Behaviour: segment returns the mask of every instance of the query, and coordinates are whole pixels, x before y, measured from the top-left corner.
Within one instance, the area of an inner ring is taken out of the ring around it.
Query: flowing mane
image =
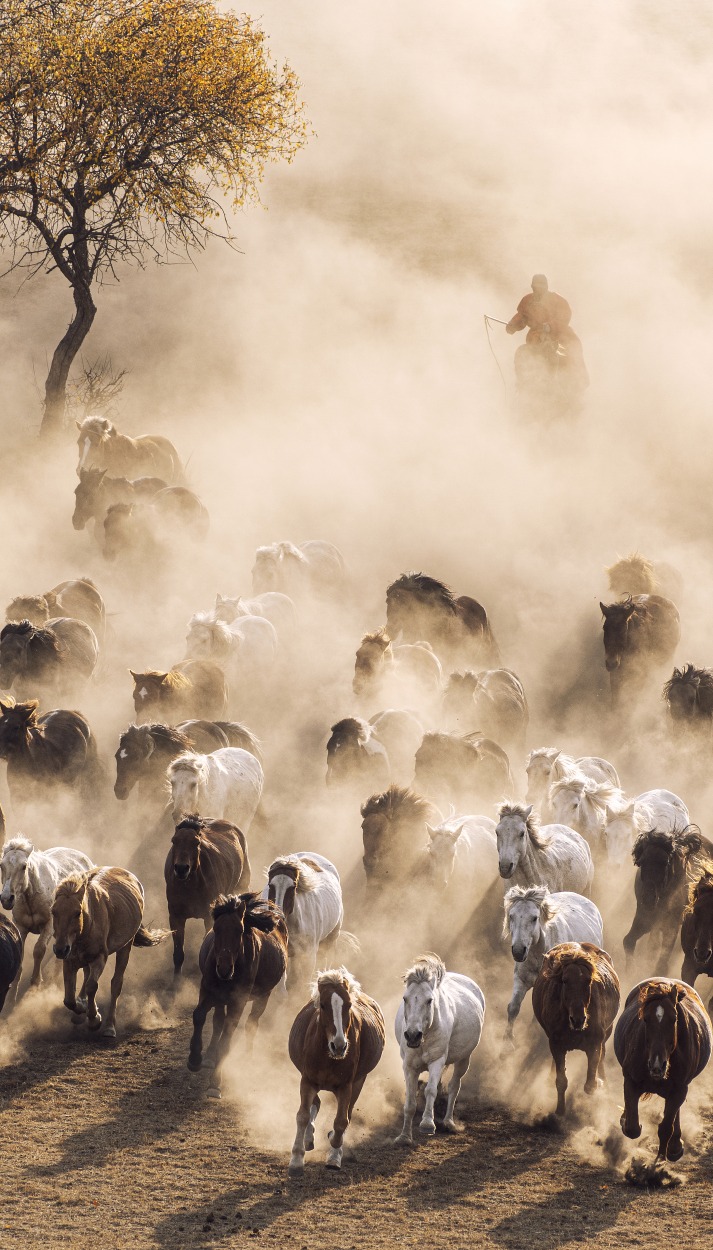
[[[269,880],[278,875],[286,875],[294,877],[297,893],[309,893],[318,888],[323,879],[321,870],[296,855],[287,855],[276,858],[265,872]]]
[[[597,782],[587,776],[582,776],[564,777],[553,784],[550,791],[550,801],[553,805],[555,800],[561,793],[570,793],[582,796],[586,795],[601,810],[608,806],[613,810],[617,807],[626,807],[624,792],[612,783],[607,781]]]
[[[529,838],[533,845],[539,849],[546,849],[551,844],[551,837],[543,834],[541,829],[539,816],[533,810],[528,815],[526,806],[522,804],[513,804],[503,803],[498,810],[498,821],[510,816],[514,816],[520,819],[525,823]]]
[[[577,965],[589,969],[591,980],[599,982],[603,980],[597,966],[596,955],[601,955],[597,948],[589,943],[581,943],[572,942],[558,944],[554,949],[546,954],[542,965],[541,974],[544,978],[551,979],[561,977],[566,966]]]
[[[611,590],[619,594],[627,590],[636,594],[651,594],[656,592],[658,586],[653,563],[638,552],[634,552],[625,557],[619,557],[613,565],[605,568],[608,577]]]
[[[51,628],[34,626],[28,619],[17,622],[9,622],[0,631],[0,642],[10,635],[27,637],[27,647],[48,654],[52,654],[58,657],[67,651],[66,644],[62,642]]]
[[[378,643],[383,644],[385,648],[391,644],[391,640],[384,625],[373,632],[364,634],[361,640],[361,645],[372,643]]]
[[[348,993],[350,1004],[356,1007],[361,991],[361,985],[343,965],[338,968],[329,969],[318,973],[316,978],[311,984],[310,988],[312,1001],[315,1006],[319,1006],[321,992],[331,984],[344,990]]]
[[[190,752],[191,744],[187,736],[176,727],[160,722],[152,722],[139,725],[134,723],[130,724],[120,738],[119,747],[125,746],[125,741],[138,738],[143,741],[149,738],[153,739],[155,743],[168,748],[176,748],[183,752]]]
[[[436,810],[430,802],[409,788],[392,785],[384,792],[372,795],[361,807],[361,814],[363,818],[378,814],[384,814],[390,820],[397,816],[409,819],[422,819],[426,821],[433,819],[433,814]]]
[[[672,677],[663,685],[662,698],[668,699],[673,688],[679,685],[693,685],[697,688],[702,688],[713,692],[713,670],[706,668],[699,668],[688,662],[682,669],[674,667]]]
[[[34,846],[32,842],[22,834],[18,834],[4,843],[1,849],[2,856],[9,852],[16,851],[21,851],[26,852],[28,856],[33,852]]]
[[[35,613],[46,621],[49,617],[49,606],[46,596],[18,596],[11,601],[6,610],[6,621],[11,622],[21,622],[27,620],[30,614]]]
[[[457,601],[453,593],[443,582],[420,572],[411,572],[403,574],[388,587],[386,593],[387,603],[390,596],[395,592],[414,594],[424,601],[436,599],[440,606],[455,616],[458,610]]]
[[[559,908],[546,886],[532,886],[524,887],[515,885],[507,891],[504,900],[504,907],[505,911],[503,927],[503,937],[507,937],[509,933],[509,922],[512,909],[521,903],[528,902],[535,903],[539,910],[541,923],[545,924],[551,920],[557,915]]]
[[[696,901],[705,895],[713,893],[713,862],[707,860],[700,865],[701,875],[697,881],[690,882],[687,905],[683,913],[685,917],[693,911]]]
[[[658,979],[652,979],[647,981],[640,987],[638,995],[638,1015],[641,1019],[646,1005],[657,1000],[671,996],[674,991],[678,992],[679,987],[666,981]]]
[[[195,776],[201,781],[205,779],[207,766],[207,756],[189,750],[184,752],[169,763],[167,771],[169,781],[177,772],[188,772]]]
[[[281,912],[271,903],[261,898],[259,892],[247,892],[240,895],[219,895],[212,905],[211,914],[214,921],[224,915],[235,914],[244,906],[245,910],[243,923],[246,931],[252,928],[258,929],[264,932],[272,932],[281,919]]]
[[[436,987],[440,985],[446,973],[446,967],[440,957],[432,953],[428,953],[418,957],[416,963],[404,973],[403,980],[406,986],[419,983],[430,983]]]
[[[189,688],[191,684],[190,680],[182,673],[174,668],[168,671],[149,670],[142,674],[137,676],[137,680],[148,679],[152,679],[160,681],[162,685],[166,686],[174,690],[181,690]]]
[[[58,884],[55,891],[55,899],[83,894],[90,883],[94,882],[96,889],[106,895],[106,891],[102,887],[96,886],[95,877],[104,870],[100,867],[96,867],[89,870],[71,873]]]
[[[369,722],[362,718],[353,717],[342,719],[331,727],[331,734],[336,735],[342,739],[356,738],[357,743],[363,745],[373,736],[373,729]]]
[[[669,858],[677,853],[683,857],[694,855],[702,849],[702,838],[700,830],[695,824],[690,824],[683,829],[676,830],[672,833],[658,831],[654,829],[641,832],[636,838],[632,848],[632,857],[635,864],[639,866],[645,850],[654,847],[666,850]]]

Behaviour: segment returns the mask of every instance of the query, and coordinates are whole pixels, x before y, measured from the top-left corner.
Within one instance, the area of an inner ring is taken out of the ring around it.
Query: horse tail
[[[361,951],[361,945],[356,936],[349,931],[342,929],[335,944],[336,957],[342,959],[343,962],[347,962],[349,956],[357,956]]]
[[[133,945],[141,947],[152,947],[158,945],[171,935],[171,930],[150,929],[142,924],[137,931],[133,939]]]

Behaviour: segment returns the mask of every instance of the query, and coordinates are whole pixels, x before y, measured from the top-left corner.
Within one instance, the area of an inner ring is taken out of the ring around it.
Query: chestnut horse
[[[143,722],[156,712],[162,712],[170,723],[190,717],[214,719],[224,714],[227,705],[228,693],[223,673],[219,666],[212,661],[192,660],[178,663],[168,671],[151,670],[140,674],[129,670],[134,682],[133,701],[137,717]]]
[[[85,1018],[91,1031],[99,1029],[103,1020],[95,1004],[98,983],[110,954],[116,953],[115,971],[111,981],[111,1001],[104,1032],[106,1037],[116,1037],[116,1008],[132,946],[154,947],[169,935],[165,932],[147,929],[142,923],[144,896],[143,886],[133,874],[120,867],[101,867],[69,875],[56,888],[51,909],[55,955],[63,962],[64,984],[64,1004],[73,1014],[73,1023],[80,1024]],[[85,978],[78,998],[76,992],[77,973],[81,967]]]
[[[336,1095],[337,1107],[333,1128],[329,1134],[330,1146],[325,1164],[331,1168],[341,1168],[344,1134],[367,1076],[378,1064],[385,1045],[385,1026],[383,1014],[378,1004],[361,990],[359,984],[344,967],[319,973],[313,988],[311,1001],[300,1010],[290,1030],[288,1045],[290,1059],[301,1074],[300,1105],[297,1115],[297,1129],[289,1166],[289,1176],[303,1176],[305,1151],[314,1148],[314,1123],[320,1108],[319,1091],[326,1090]]]
[[[553,1059],[556,1066],[557,1116],[565,1115],[565,1095],[568,1084],[566,1073],[566,1055],[568,1051],[581,1050],[587,1054],[587,1075],[584,1087],[585,1093],[590,1094],[603,1085],[605,1046],[611,1033],[620,1002],[620,986],[610,955],[591,943],[570,942],[557,945],[546,954],[533,989],[533,1008],[535,1016],[547,1035]]]
[[[215,1068],[207,1096],[219,1098],[221,1094],[221,1069],[230,1047],[231,1040],[248,1002],[254,1003],[245,1026],[251,1043],[272,991],[283,979],[287,970],[288,936],[286,921],[281,911],[256,893],[245,893],[241,895],[220,895],[212,908],[213,927],[204,940],[198,957],[202,976],[198,1003],[193,1013],[193,1028],[188,1061],[189,1071],[198,1071],[204,1063]],[[212,1038],[204,1061],[202,1054],[202,1033],[208,1012],[213,1008],[214,1014]]]
[[[248,890],[250,883],[250,868],[245,837],[235,825],[223,820],[204,819],[196,815],[190,815],[176,827],[165,863],[164,871],[170,928],[173,934],[174,952],[174,975],[180,974],[184,959],[185,924],[192,918],[203,920],[207,932],[211,926],[211,905],[219,895]]]
[[[686,1098],[690,1082],[703,1071],[710,1057],[713,1039],[710,1021],[703,1003],[694,989],[680,981],[663,978],[643,981],[631,989],[614,1033],[614,1050],[623,1070],[625,1107],[620,1121],[624,1136],[636,1139],[641,1133],[637,1104],[642,1096],[656,1094],[665,1099],[664,1115],[658,1129],[660,1158],[677,1161],[684,1152],[680,1124],[680,1109]]]

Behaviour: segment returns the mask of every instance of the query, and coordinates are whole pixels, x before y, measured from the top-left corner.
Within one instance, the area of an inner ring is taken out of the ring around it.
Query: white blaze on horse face
[[[148,692],[146,688],[142,687],[138,694],[138,698],[144,699],[148,696]]]
[[[121,759],[126,759],[128,754],[126,750],[122,748],[119,753]]]
[[[91,445],[91,440],[87,437],[84,441],[84,444],[79,466],[80,468],[84,467],[86,461],[88,456]]]
[[[332,1009],[335,1029],[335,1035],[330,1044],[335,1046],[340,1052],[346,1043],[346,1039],[343,1026],[343,1012],[342,1014],[343,1001],[341,995],[334,991],[331,998]]]
[[[273,888],[275,896],[274,901],[276,905],[284,911],[286,893],[289,888],[295,885],[294,880],[289,876],[281,874],[273,876],[270,880],[270,886]]]

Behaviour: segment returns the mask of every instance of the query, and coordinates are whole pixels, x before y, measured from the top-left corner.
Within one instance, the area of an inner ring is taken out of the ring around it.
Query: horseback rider
[[[555,354],[559,344],[566,354],[567,362],[581,376],[584,386],[589,383],[580,340],[570,326],[571,308],[563,297],[549,289],[546,275],[536,273],[531,280],[532,292],[525,295],[518,305],[516,313],[506,325],[506,332],[512,335],[528,327],[526,342],[531,349]]]

